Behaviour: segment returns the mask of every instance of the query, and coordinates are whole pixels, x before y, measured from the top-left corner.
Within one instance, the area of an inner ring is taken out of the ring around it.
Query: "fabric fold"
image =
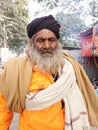
[[[28,61],[27,57],[18,57],[20,58],[16,58],[13,60],[9,61],[8,60],[9,64],[6,64],[6,68],[0,72],[0,91],[4,96],[7,101],[7,104],[9,104],[9,108],[7,108],[11,111],[21,113],[19,112],[23,111],[25,104],[25,97],[28,91],[28,89],[32,76],[32,67],[29,60]],[[92,85],[88,78],[86,73],[79,63],[72,57],[68,54],[64,53],[64,58],[68,60],[72,65],[73,66],[76,78],[76,81],[81,92],[83,96],[85,103],[89,120],[91,126],[97,127],[98,129],[98,96],[96,95]],[[18,71],[21,71],[19,66],[20,66],[21,63],[22,72],[24,72],[24,77],[22,74],[20,75],[20,72]],[[20,80],[21,79],[24,78],[24,83],[22,84],[17,79],[19,79],[20,76]],[[10,97],[12,93],[12,88],[13,90],[13,101],[10,101],[11,97]],[[9,71],[9,75],[7,77],[6,75]],[[9,84],[7,84],[7,82],[9,79]],[[9,95],[8,97],[8,92],[6,91],[9,91]],[[18,78],[17,77],[17,71],[18,73]],[[19,62],[19,61],[21,61],[20,65]],[[16,67],[17,64],[18,67]],[[68,66],[67,70],[69,68]],[[24,90],[24,94],[23,92]],[[18,101],[18,105],[17,103]],[[15,67],[14,65],[15,64]]]
[[[63,100],[65,103],[65,112],[66,116],[65,123],[65,130],[77,130],[75,129],[83,130],[83,126],[85,128],[89,128],[89,124],[87,112],[85,104],[83,100],[83,98],[80,92],[78,85],[77,85],[75,76],[73,68],[69,61],[65,60],[65,64],[63,68],[63,73],[59,78],[54,84],[49,85],[49,87],[41,91],[35,93],[31,93],[27,94],[26,98],[25,109],[30,110],[39,110],[43,109],[60,101],[63,99]],[[69,70],[67,69],[68,67],[69,69]]]

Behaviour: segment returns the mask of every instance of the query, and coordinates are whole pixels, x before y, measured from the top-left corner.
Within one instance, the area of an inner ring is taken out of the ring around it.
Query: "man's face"
[[[33,39],[34,46],[39,52],[42,56],[52,56],[53,55],[53,51],[56,49],[58,42],[57,38],[53,32],[49,30],[45,29],[44,29],[40,31],[36,33],[36,34]]]

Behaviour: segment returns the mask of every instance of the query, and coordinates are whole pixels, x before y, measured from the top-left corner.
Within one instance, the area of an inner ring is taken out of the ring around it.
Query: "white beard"
[[[59,44],[53,52],[52,56],[50,55],[44,55],[44,56],[40,54],[38,50],[32,45],[32,46],[29,51],[30,55],[30,59],[33,60],[33,61],[37,66],[40,70],[41,69],[47,73],[52,73],[50,74],[54,73],[58,73],[58,70],[61,65],[62,67],[64,60],[63,62],[63,57],[62,50],[60,45]]]

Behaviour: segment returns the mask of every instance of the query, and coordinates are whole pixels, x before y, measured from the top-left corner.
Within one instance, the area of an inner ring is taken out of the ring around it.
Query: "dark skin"
[[[58,43],[58,40],[55,34],[49,30],[48,29],[44,29],[40,31],[36,33],[36,34],[33,39],[34,41],[34,45],[40,53],[44,56],[52,56],[53,52],[53,49],[54,51]]]

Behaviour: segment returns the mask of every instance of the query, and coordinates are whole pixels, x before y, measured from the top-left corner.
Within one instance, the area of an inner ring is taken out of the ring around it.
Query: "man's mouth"
[[[53,54],[53,50],[43,50],[42,49],[41,54]]]
[[[41,55],[44,56],[52,56],[53,54],[53,52],[51,51],[45,51],[41,52]]]

